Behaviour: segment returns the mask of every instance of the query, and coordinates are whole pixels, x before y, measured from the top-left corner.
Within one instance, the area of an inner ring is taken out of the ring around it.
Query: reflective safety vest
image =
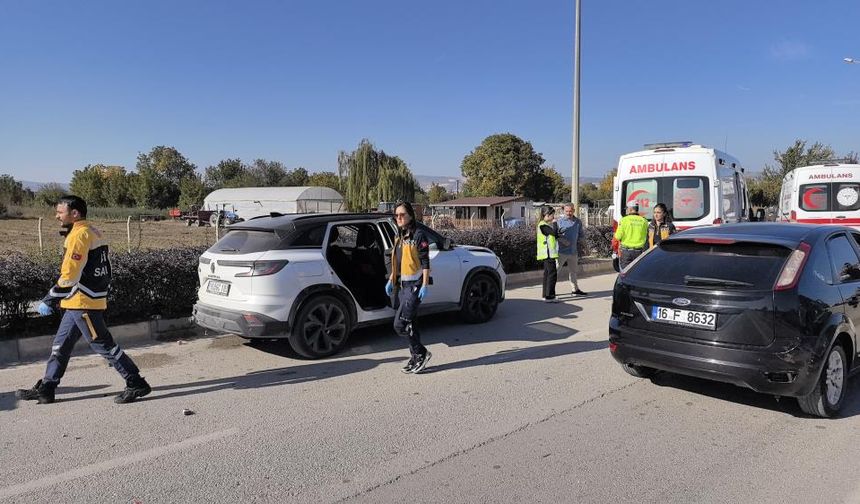
[[[556,237],[552,235],[547,236],[542,233],[540,228],[542,224],[546,225],[545,223],[539,222],[536,228],[537,246],[537,254],[536,256],[537,260],[545,260],[549,258],[558,258],[558,243]]]

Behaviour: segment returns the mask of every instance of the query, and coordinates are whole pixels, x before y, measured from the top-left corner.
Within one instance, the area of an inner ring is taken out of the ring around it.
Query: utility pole
[[[571,201],[577,214],[579,210],[579,177],[580,117],[580,78],[581,10],[580,0],[575,0],[575,32],[574,55],[574,87],[573,110],[573,136],[572,159],[572,178]]]

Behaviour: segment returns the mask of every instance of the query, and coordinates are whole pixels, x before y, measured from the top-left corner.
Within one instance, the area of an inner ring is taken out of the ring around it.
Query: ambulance
[[[821,164],[797,168],[785,175],[780,194],[778,220],[792,222],[823,224],[840,224],[860,228],[860,164],[853,164],[836,161],[828,161]]]
[[[719,150],[689,142],[646,144],[644,150],[622,155],[619,160],[617,176],[614,181],[613,201],[615,208],[613,219],[613,229],[617,226],[629,201],[637,203],[640,215],[650,220],[656,203],[665,204],[676,228],[680,230],[697,226],[748,221],[752,219],[743,168],[737,159]]]

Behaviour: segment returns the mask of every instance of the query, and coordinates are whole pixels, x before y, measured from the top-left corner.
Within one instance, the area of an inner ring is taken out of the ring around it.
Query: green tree
[[[445,187],[435,183],[432,183],[431,186],[427,192],[428,202],[431,204],[441,203],[450,199],[450,195]]]
[[[327,171],[325,172],[319,172],[310,175],[307,181],[307,185],[312,186],[327,187],[335,190],[339,192],[341,191],[341,185],[339,176],[333,172]]]
[[[11,175],[5,174],[0,175],[0,202],[8,205],[9,204],[19,205],[31,197],[32,194],[26,189],[25,189],[20,181],[16,181]]]
[[[483,142],[464,158],[461,167],[462,175],[467,178],[463,191],[465,195],[478,196],[524,196],[539,200],[547,189],[546,175],[541,166],[545,159],[536,152],[531,144],[510,133],[490,135]]]
[[[295,187],[308,185],[309,175],[306,169],[302,167],[298,167],[289,171],[288,171],[282,179],[279,185],[286,186],[290,186]]]
[[[240,183],[249,179],[252,175],[249,174],[247,169],[240,159],[226,159],[218,162],[217,165],[205,168],[205,184],[213,189],[217,189],[225,187],[241,187]]]
[[[806,140],[796,139],[793,144],[783,151],[775,150],[773,154],[776,165],[765,165],[761,176],[747,180],[749,198],[752,205],[757,206],[777,206],[782,183],[786,174],[798,167],[813,165],[826,160],[832,160],[837,157],[832,147],[817,141],[810,145]],[[846,156],[848,162],[857,162],[857,153],[849,152]]]
[[[342,181],[348,208],[352,211],[359,211],[377,207],[380,201],[414,201],[416,190],[418,185],[406,163],[398,157],[388,155],[383,151],[377,151],[368,139],[363,139],[356,150],[349,153],[341,151],[338,156],[338,172]]]
[[[202,206],[207,190],[202,178],[199,174],[195,173],[185,178],[180,181],[180,196],[178,202],[179,209],[188,209],[193,206]]]
[[[269,161],[262,159],[256,159],[248,169],[251,173],[256,181],[258,186],[267,187],[278,186],[282,185],[282,180],[287,176],[287,171],[285,167],[281,162],[275,161]]]
[[[132,206],[134,203],[134,199],[131,193],[130,178],[124,167],[118,166],[106,166],[102,171],[102,196],[106,205],[115,207],[126,206]]]
[[[103,173],[104,165],[98,164],[94,165],[87,165],[83,169],[74,171],[70,184],[70,192],[82,198],[87,202],[88,206],[97,207],[106,206],[106,200],[104,196],[104,177]]]
[[[195,174],[196,167],[191,163],[174,147],[156,146],[148,153],[139,154],[136,167],[139,177],[133,192],[138,205],[157,208],[165,208],[177,206],[180,193],[180,180]]]
[[[47,206],[52,207],[56,205],[60,198],[68,192],[63,186],[57,183],[49,183],[40,187],[36,192],[34,196],[34,202],[40,206]]]

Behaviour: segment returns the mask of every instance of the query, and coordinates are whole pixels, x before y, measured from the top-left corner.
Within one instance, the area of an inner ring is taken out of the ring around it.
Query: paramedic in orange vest
[[[61,198],[56,206],[56,217],[65,230],[64,249],[59,279],[39,305],[37,310],[41,316],[48,316],[62,309],[62,318],[54,340],[45,375],[32,389],[20,389],[15,393],[19,399],[36,401],[40,404],[54,403],[55,390],[64,374],[76,342],[82,335],[92,349],[107,360],[111,367],[117,370],[127,384],[125,390],[113,399],[117,403],[129,403],[151,392],[149,384],[140,376],[138,368],[132,360],[114,341],[105,323],[103,315],[107,307],[107,298],[111,275],[108,245],[101,232],[86,220],[87,206],[84,200],[76,196],[68,195]]]
[[[430,274],[429,239],[424,226],[416,221],[416,214],[411,204],[404,202],[397,205],[395,209],[395,218],[398,229],[398,235],[395,239],[393,252],[391,256],[391,274],[385,287],[387,296],[392,296],[399,277],[399,294],[393,305],[396,310],[393,327],[398,334],[409,341],[411,357],[402,369],[404,373],[418,374],[424,370],[432,354],[421,342],[416,323],[419,306],[428,293]]]

